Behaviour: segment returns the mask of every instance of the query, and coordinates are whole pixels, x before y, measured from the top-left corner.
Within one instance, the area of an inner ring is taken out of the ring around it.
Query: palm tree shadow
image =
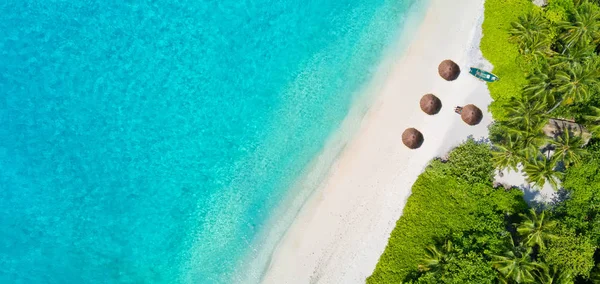
[[[549,208],[563,201],[568,198],[567,191],[561,188],[557,191],[548,192],[550,191],[546,189],[542,190],[535,188],[528,184],[522,184],[518,187],[523,193],[523,198],[530,207],[537,208],[541,210]]]
[[[544,202],[538,201],[543,199],[543,198],[539,190],[534,188],[527,184],[523,184],[518,187],[523,193],[523,198],[530,207],[541,208],[545,207],[546,206]]]
[[[554,195],[551,201],[548,205],[551,206],[556,206],[562,203],[568,199],[570,198],[569,190],[568,192],[565,188],[560,188]]]
[[[520,165],[517,171],[507,170],[509,171],[504,171],[502,176],[498,175],[494,176],[494,187],[504,186],[505,190],[516,189],[520,190],[523,194],[522,199],[530,206],[544,208],[551,204],[556,193],[549,184],[545,185],[542,189],[537,188],[528,183],[523,174],[523,169]]]

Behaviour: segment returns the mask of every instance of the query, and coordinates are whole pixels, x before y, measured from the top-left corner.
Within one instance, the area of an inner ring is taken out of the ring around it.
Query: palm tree
[[[544,112],[546,105],[542,102],[538,100],[524,98],[516,101],[512,101],[510,106],[506,107],[509,115],[508,124],[513,127],[522,131],[531,132],[540,130],[542,125],[544,124],[540,124],[541,121],[546,119]]]
[[[594,55],[595,50],[595,46],[571,46],[565,53],[554,56],[548,60],[551,62],[550,67],[553,68],[569,68],[576,64],[582,64],[592,56]]]
[[[511,41],[516,42],[519,49],[520,54],[524,55],[527,61],[537,61],[553,53],[551,46],[551,41],[548,35],[550,34],[548,21],[538,13],[535,14],[531,13],[527,15],[519,17],[518,21],[511,23],[511,28],[509,32],[511,36]]]
[[[571,272],[569,270],[561,269],[556,266],[552,266],[548,267],[548,266],[544,264],[540,264],[541,269],[537,269],[534,274],[538,283],[547,284],[560,284],[573,283],[572,276]]]
[[[507,107],[508,115],[509,118],[506,123],[508,127],[508,132],[517,135],[522,143],[524,149],[528,149],[524,151],[526,158],[530,158],[530,154],[534,154],[533,157],[537,156],[539,147],[545,142],[546,138],[542,130],[547,121],[547,117],[544,111],[546,106],[542,101],[531,99],[522,99],[517,101],[513,101],[511,106]]]
[[[532,260],[531,256],[532,248],[515,247],[511,239],[512,246],[502,255],[492,255],[492,266],[498,270],[504,280],[513,281],[517,283],[530,283],[535,281],[534,273],[542,268],[540,265]]]
[[[497,169],[503,170],[507,168],[512,170],[516,172],[518,164],[522,163],[526,158],[526,154],[523,150],[523,146],[520,142],[518,138],[515,138],[515,135],[511,135],[509,134],[506,141],[502,144],[498,144],[494,145],[492,155],[492,161]]]
[[[517,233],[523,237],[524,244],[530,247],[537,245],[542,249],[546,248],[545,247],[545,242],[550,239],[556,238],[556,236],[549,231],[556,227],[557,222],[553,220],[549,220],[546,216],[545,211],[543,211],[538,215],[534,209],[530,209],[528,214],[519,214],[524,219],[517,227]]]
[[[569,68],[562,69],[556,72],[555,78],[551,83],[556,86],[556,92],[562,96],[561,100],[550,110],[549,109],[548,114],[561,104],[564,100],[582,102],[588,100],[591,93],[598,88],[598,79],[600,78],[599,73],[594,67],[592,61],[588,61],[583,64],[574,64]]]
[[[572,45],[595,43],[600,39],[600,10],[594,4],[588,3],[583,3],[574,11],[574,18],[573,22],[563,22],[559,24],[559,27],[563,28],[564,32],[560,35],[560,39],[565,43],[565,49],[562,51],[569,49]]]
[[[577,165],[581,162],[582,158],[586,153],[586,151],[583,147],[583,139],[579,136],[574,135],[570,129],[566,129],[557,136],[551,142],[554,146],[554,151],[553,156],[562,161],[567,168],[571,165]]]
[[[528,76],[528,83],[523,90],[524,94],[533,98],[537,100],[540,100],[547,105],[554,104],[555,100],[555,95],[554,86],[552,82],[554,78],[554,68],[550,68],[549,64],[542,64],[534,70],[532,74]]]
[[[524,56],[532,57],[534,61],[538,61],[546,56],[549,56],[553,54],[551,47],[551,43],[552,43],[546,34],[534,34],[529,38],[528,38],[522,42],[519,46],[519,50],[521,54],[526,55]]]
[[[554,170],[556,165],[556,160],[548,157],[544,155],[539,155],[539,156],[526,162],[524,166],[524,170],[527,181],[537,187],[542,188],[546,182],[550,183],[553,189],[557,190],[560,181],[560,177],[562,177],[563,173]]]
[[[421,271],[430,271],[435,273],[439,271],[443,265],[447,263],[453,257],[452,254],[454,251],[454,247],[451,240],[447,240],[440,246],[428,246],[425,250],[425,257],[421,259],[418,269]]]
[[[543,35],[545,36],[549,34],[548,29],[549,26],[547,20],[538,13],[536,14],[530,13],[524,16],[519,16],[518,21],[511,23],[511,29],[509,29],[509,33],[511,36],[511,40],[518,42],[524,42],[531,39],[535,35]]]
[[[586,120],[586,125],[593,135],[597,137],[600,136],[600,108],[592,106],[590,106],[590,114],[584,116],[585,122]]]

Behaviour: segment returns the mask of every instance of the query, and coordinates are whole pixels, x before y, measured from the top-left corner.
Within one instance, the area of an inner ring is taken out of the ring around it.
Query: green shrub
[[[403,283],[426,284],[436,284],[440,283],[457,284],[491,284],[496,283],[497,273],[489,262],[483,259],[479,254],[472,252],[466,253],[462,251],[458,251],[452,255],[452,256],[444,266],[441,271],[431,272],[426,273],[416,276],[414,280],[410,279]]]
[[[600,143],[593,141],[588,146],[589,153],[580,165],[568,169],[562,184],[568,192],[568,198],[559,204],[555,210],[556,217],[563,229],[557,238],[549,242],[548,249],[541,254],[545,262],[550,265],[559,266],[573,274],[586,277],[594,266],[594,260],[593,256],[596,249],[600,244]]]
[[[492,189],[493,169],[490,146],[470,139],[452,151],[447,161],[433,160],[416,181],[402,215],[390,236],[388,244],[372,275],[367,279],[367,283],[492,283],[497,282],[497,271],[491,268],[490,261],[496,255],[503,253],[514,244],[522,247],[525,236],[506,229],[522,221],[517,213],[522,213],[527,207],[523,200],[521,190]],[[483,54],[494,66],[494,71],[502,80],[488,85],[493,101],[489,108],[496,122],[490,129],[490,140],[496,143],[505,142],[507,129],[507,107],[513,99],[519,99],[527,80],[527,74],[543,61],[551,62],[547,54],[560,55],[565,30],[555,23],[571,19],[575,8],[582,0],[550,0],[549,6],[543,10],[533,5],[530,0],[486,0],[481,47]],[[580,280],[587,279],[594,265],[594,254],[600,243],[600,142],[594,141],[586,147],[588,153],[580,165],[569,167],[561,183],[567,192],[560,202],[551,206],[547,211],[553,220],[558,223],[554,238],[548,238],[545,250],[535,244],[528,257],[556,272],[563,272]],[[547,31],[549,44],[555,53],[549,52],[548,46],[542,46],[541,53],[529,54],[529,60],[519,54],[517,46],[510,41],[509,25],[528,13],[542,13],[551,24]],[[583,119],[588,117],[590,103],[595,106],[600,93],[594,92],[590,101],[572,103],[555,109],[553,115]],[[455,249],[445,250],[440,262],[419,271],[418,264],[425,255],[425,248],[438,243],[442,240],[451,240]],[[588,123],[595,125],[596,119],[588,118]],[[581,53],[583,59],[590,54]]]
[[[568,20],[568,16],[575,8],[575,4],[574,6],[573,0],[550,0],[547,5],[545,9],[545,15],[548,20],[552,23],[557,23]]]
[[[429,282],[432,283],[473,284],[483,284],[490,283],[488,284],[496,283],[497,274],[489,262],[482,259],[480,255],[473,252],[463,254],[459,254],[446,265],[444,271],[435,277],[436,282]],[[417,282],[421,283],[422,281]]]
[[[531,0],[485,0],[485,7],[483,27],[483,37],[481,41],[481,50],[485,58],[493,64],[494,68],[492,72],[500,77],[500,81],[488,84],[491,96],[494,101],[489,108],[494,119],[499,120],[506,119],[507,114],[504,109],[504,105],[512,98],[519,98],[521,95],[521,90],[527,82],[522,66],[526,65],[518,50],[517,46],[509,41],[510,36],[508,31],[511,27],[511,22],[517,21],[519,16],[525,15],[535,10],[536,6],[531,3]]]
[[[489,146],[485,144],[476,142],[472,139],[468,139],[465,143],[453,150],[449,155],[449,163],[448,167],[450,176],[451,175],[472,183],[491,183],[493,178],[494,166],[491,160],[492,155]]]
[[[594,260],[593,256],[596,248],[586,236],[578,235],[572,232],[564,231],[555,238],[549,241],[546,249],[541,252],[540,256],[544,259],[544,263],[550,266],[559,267],[567,271],[574,276],[580,276],[587,277],[594,266]]]
[[[402,215],[391,235],[387,247],[382,255],[372,276],[367,279],[367,283],[400,283],[416,272],[418,263],[428,245],[434,244],[437,239],[452,234],[460,235],[465,231],[465,240],[482,250],[495,249],[494,246],[501,246],[501,235],[505,232],[504,213],[516,213],[526,208],[520,191],[508,191],[491,188],[490,173],[492,167],[489,163],[490,150],[488,144],[478,144],[470,140],[451,152],[449,161],[445,163],[435,159],[418,178],[412,188],[412,193],[407,202]]]
[[[568,168],[562,184],[565,189],[569,192],[568,199],[561,203],[556,210],[558,216],[562,219],[562,223],[568,228],[576,232],[588,235],[596,245],[600,245],[600,143],[596,142],[588,146],[589,154],[582,162],[580,166]]]

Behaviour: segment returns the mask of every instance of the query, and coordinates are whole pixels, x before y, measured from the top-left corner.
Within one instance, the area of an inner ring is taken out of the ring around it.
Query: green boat
[[[489,72],[479,69],[480,68],[471,67],[469,73],[476,77],[477,78],[486,82],[494,82],[499,80],[499,78],[495,75]]]

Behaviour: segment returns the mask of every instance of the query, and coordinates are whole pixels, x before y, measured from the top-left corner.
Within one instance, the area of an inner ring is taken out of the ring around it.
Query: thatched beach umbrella
[[[417,130],[418,129],[412,128],[408,128],[403,132],[402,137],[402,141],[407,147],[411,149],[415,149],[419,148],[422,144],[424,140],[422,133]]]
[[[452,81],[458,78],[458,77],[460,73],[460,68],[456,63],[451,60],[443,60],[438,67],[438,72],[440,76],[444,79],[448,81]]]
[[[438,113],[442,107],[442,103],[440,99],[434,95],[432,94],[426,94],[421,98],[420,103],[420,107],[422,111],[430,115],[434,115]]]
[[[483,117],[483,113],[482,112],[479,108],[472,104],[468,104],[462,108],[461,115],[462,120],[466,123],[470,125],[476,125],[480,123]]]

